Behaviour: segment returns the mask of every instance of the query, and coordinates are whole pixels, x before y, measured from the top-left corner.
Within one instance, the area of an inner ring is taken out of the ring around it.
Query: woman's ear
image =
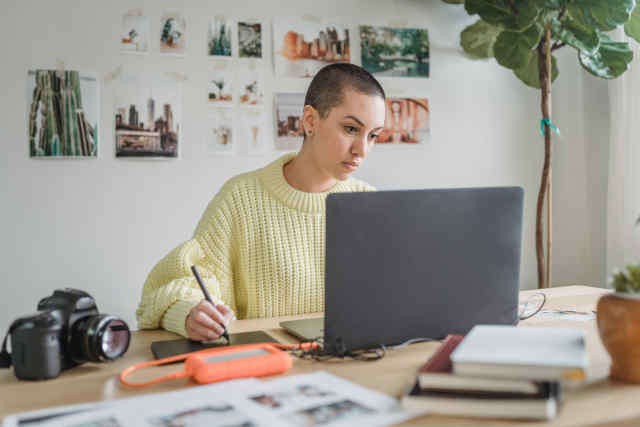
[[[315,133],[315,128],[319,120],[319,113],[315,108],[310,105],[305,105],[303,111],[302,119],[304,134],[305,132],[305,137],[311,136]]]

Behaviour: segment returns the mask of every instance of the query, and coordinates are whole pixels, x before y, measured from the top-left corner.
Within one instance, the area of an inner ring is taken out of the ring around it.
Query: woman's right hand
[[[185,326],[186,331],[189,338],[198,341],[208,341],[218,339],[222,334],[230,321],[235,318],[234,312],[228,307],[222,304],[214,305],[204,299],[191,309],[186,319]]]

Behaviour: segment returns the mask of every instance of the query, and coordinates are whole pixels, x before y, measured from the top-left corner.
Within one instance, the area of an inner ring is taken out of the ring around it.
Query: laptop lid
[[[333,353],[398,344],[413,338],[442,338],[449,334],[464,334],[477,324],[516,324],[517,320],[523,208],[523,189],[519,187],[441,189],[340,193],[329,194],[326,203],[325,328],[324,335],[325,349]]]

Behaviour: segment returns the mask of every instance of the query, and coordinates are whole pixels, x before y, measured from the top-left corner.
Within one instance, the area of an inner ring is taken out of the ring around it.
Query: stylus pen
[[[196,279],[205,297],[205,299],[215,307],[215,305],[210,296],[199,274],[195,265],[192,265],[191,268],[192,272]],[[223,324],[222,326],[224,330],[221,336],[225,338],[229,344],[229,342],[230,342],[228,333],[226,328]]]

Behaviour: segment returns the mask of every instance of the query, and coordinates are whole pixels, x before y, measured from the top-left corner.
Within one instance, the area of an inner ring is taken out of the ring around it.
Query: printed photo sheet
[[[191,388],[175,392],[154,394],[142,397],[116,401],[100,409],[57,418],[33,425],[52,427],[117,427],[140,426],[151,427],[180,426],[187,427],[244,426],[346,426],[357,425],[380,426],[391,425],[418,415],[402,408],[397,400],[384,394],[370,390],[325,372],[312,373],[269,380],[248,379]],[[19,422],[4,427],[20,426]]]

